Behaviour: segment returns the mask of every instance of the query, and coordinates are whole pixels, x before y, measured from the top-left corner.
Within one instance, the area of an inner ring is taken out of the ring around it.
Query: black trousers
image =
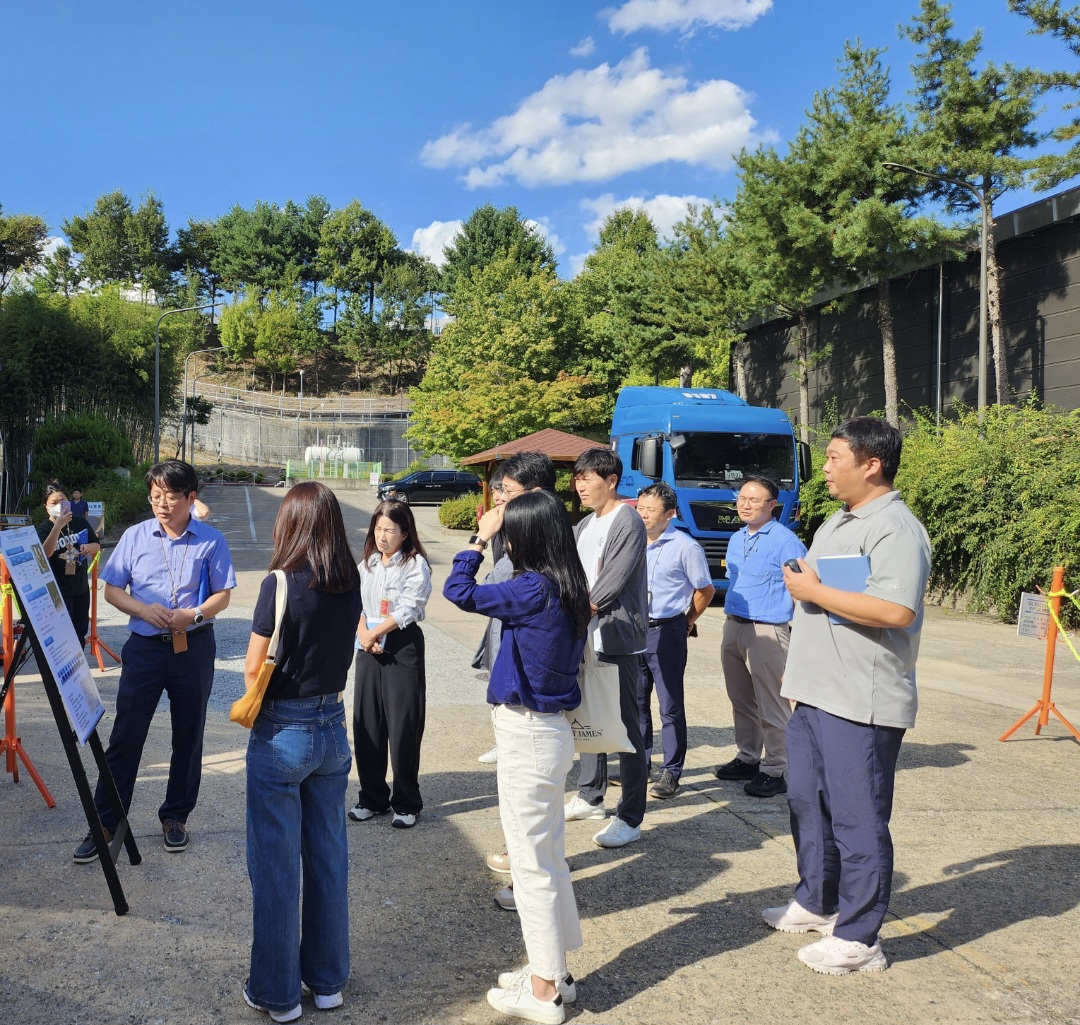
[[[426,716],[426,689],[424,635],[415,623],[402,630],[393,631],[383,637],[384,651],[378,654],[360,651],[356,652],[353,726],[354,750],[360,784],[359,805],[380,813],[390,807],[402,814],[417,814],[423,807],[418,780],[421,744]],[[388,756],[393,775],[393,791],[386,781]]]

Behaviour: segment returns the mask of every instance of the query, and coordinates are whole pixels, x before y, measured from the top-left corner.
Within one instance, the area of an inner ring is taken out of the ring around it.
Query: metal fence
[[[305,415],[295,412],[290,416],[283,411],[246,410],[231,404],[215,405],[208,423],[194,427],[194,449],[201,460],[208,458],[221,462],[267,467],[283,467],[290,461],[303,463],[307,450],[314,446],[335,450],[355,449],[354,460],[381,464],[383,472],[392,473],[403,469],[421,456],[404,435],[410,424],[408,411],[371,411],[366,416],[342,411],[340,415],[314,415],[304,399]],[[426,461],[431,466],[446,465],[448,461],[440,456]]]

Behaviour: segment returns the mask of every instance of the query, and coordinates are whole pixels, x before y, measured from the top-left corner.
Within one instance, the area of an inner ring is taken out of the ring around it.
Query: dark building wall
[[[1080,224],[1074,214],[1067,220],[1049,219],[1074,210],[1080,190],[1073,191],[1005,216],[994,231],[1003,277],[1002,310],[1009,384],[1015,398],[1024,399],[1033,391],[1048,402],[1067,409],[1080,408]],[[901,407],[936,409],[939,365],[938,316],[939,294],[943,295],[940,365],[943,408],[947,411],[957,401],[973,407],[977,402],[979,259],[977,251],[963,261],[931,266],[895,278],[890,283],[896,345]],[[884,409],[884,384],[876,289],[868,288],[851,295],[839,311],[825,314],[820,306],[811,312],[810,424],[822,423],[827,405],[834,402],[840,418]],[[748,402],[799,412],[795,354],[798,324],[790,320],[773,320],[747,331],[745,363]],[[992,338],[988,338],[987,401],[995,401]]]

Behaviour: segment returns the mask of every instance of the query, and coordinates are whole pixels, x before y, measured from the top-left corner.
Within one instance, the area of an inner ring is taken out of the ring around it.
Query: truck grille
[[[739,530],[743,523],[738,517],[734,501],[719,502],[691,501],[688,506],[695,525],[699,531]]]
[[[715,580],[722,580],[726,575],[726,569],[724,565],[729,539],[725,537],[713,539],[698,539],[706,555],[711,577]]]

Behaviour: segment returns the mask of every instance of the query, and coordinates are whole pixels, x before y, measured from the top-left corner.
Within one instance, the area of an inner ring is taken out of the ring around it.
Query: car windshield
[[[794,481],[794,445],[790,436],[765,434],[707,433],[685,433],[685,444],[672,451],[676,483],[686,486],[737,490],[747,474],[760,474],[775,480],[782,489],[792,488]]]

